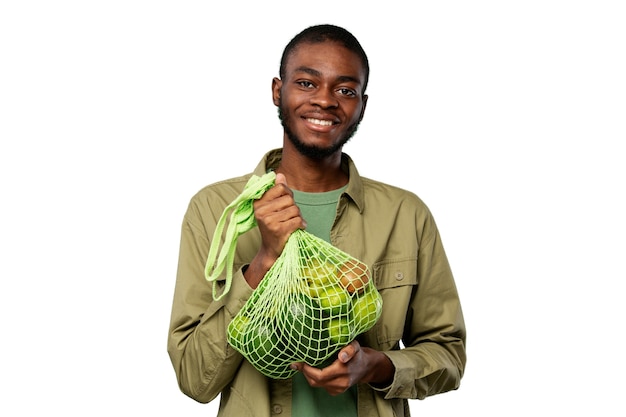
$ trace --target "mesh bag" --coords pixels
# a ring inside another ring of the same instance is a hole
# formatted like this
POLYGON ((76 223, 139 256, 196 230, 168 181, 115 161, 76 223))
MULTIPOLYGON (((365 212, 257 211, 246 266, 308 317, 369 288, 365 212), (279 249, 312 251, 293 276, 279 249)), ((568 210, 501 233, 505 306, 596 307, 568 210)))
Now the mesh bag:
MULTIPOLYGON (((325 241, 303 230, 296 230, 289 238, 283 251, 249 299, 228 326, 228 342, 258 370, 266 376, 276 379, 285 379, 297 372, 288 367, 293 362, 305 362, 313 366, 319 366, 359 334, 369 330, 379 319, 382 309, 382 298, 372 282, 368 266, 325 241)), ((253 178, 237 201, 225 210, 223 217, 228 216, 227 211, 233 211, 229 227, 235 230, 226 235, 234 238, 254 226, 253 214, 245 216, 242 211, 252 210, 251 198, 259 198, 273 183, 275 176, 271 173, 263 177, 253 178), (249 220, 237 223, 236 217, 249 220)), ((217 257, 217 251, 210 251, 206 269, 207 280, 214 282, 226 266, 230 263, 230 275, 227 271, 225 288, 221 295, 213 295, 217 298, 222 297, 228 290, 232 276, 232 253, 217 257)), ((223 244, 227 251, 234 251, 235 245, 227 238, 223 244)), ((220 241, 217 235, 212 243, 220 241)))

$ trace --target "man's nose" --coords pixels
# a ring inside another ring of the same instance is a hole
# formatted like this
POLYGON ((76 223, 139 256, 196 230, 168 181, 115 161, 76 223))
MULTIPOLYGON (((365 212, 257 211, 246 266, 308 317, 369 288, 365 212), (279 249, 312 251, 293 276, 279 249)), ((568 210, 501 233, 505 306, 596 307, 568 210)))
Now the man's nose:
POLYGON ((322 108, 330 108, 338 106, 338 102, 331 89, 329 88, 318 88, 318 89, 311 99, 311 103, 318 106, 322 108))

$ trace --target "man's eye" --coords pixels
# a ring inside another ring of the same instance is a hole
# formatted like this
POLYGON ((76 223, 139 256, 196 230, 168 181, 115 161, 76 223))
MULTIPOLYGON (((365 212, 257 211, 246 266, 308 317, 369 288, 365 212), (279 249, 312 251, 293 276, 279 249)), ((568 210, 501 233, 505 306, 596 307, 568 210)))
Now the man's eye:
POLYGON ((343 88, 339 89, 339 94, 351 97, 356 95, 355 91, 351 89, 346 88, 343 88))
POLYGON ((306 88, 312 88, 313 86, 313 84, 309 81, 299 81, 298 84, 303 87, 306 88))

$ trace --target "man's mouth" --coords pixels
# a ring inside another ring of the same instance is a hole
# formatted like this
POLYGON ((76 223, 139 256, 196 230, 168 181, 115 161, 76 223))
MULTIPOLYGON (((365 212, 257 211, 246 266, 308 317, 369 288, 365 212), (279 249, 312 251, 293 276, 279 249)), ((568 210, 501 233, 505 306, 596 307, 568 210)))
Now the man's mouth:
POLYGON ((312 118, 307 118, 306 121, 313 124, 323 126, 330 126, 334 123, 330 120, 323 120, 312 118))

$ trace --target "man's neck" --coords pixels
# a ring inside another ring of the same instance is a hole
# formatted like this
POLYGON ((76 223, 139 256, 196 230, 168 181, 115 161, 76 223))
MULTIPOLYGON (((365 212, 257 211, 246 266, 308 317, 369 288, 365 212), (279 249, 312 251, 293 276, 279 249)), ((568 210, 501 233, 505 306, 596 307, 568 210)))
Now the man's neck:
POLYGON ((290 188, 305 192, 323 192, 335 190, 347 184, 348 180, 348 175, 341 170, 341 151, 323 159, 313 159, 303 156, 293 148, 287 146, 283 149, 282 158, 280 164, 276 171, 285 175, 287 180, 287 184, 290 188))

